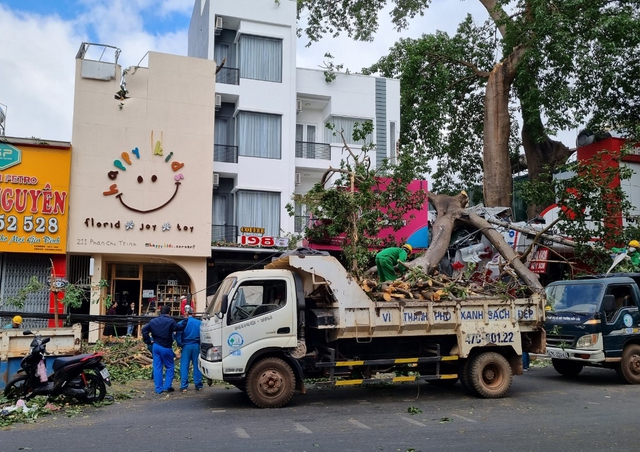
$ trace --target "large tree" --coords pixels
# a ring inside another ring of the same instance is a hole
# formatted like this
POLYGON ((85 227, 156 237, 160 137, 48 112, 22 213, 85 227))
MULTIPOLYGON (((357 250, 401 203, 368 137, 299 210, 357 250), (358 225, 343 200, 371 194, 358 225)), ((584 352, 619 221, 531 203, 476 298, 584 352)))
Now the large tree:
MULTIPOLYGON (((402 151, 420 153, 425 159, 438 158, 438 171, 434 174, 435 189, 449 188, 456 182, 473 183, 482 177, 485 205, 511 205, 512 189, 511 168, 517 160, 518 143, 514 118, 518 109, 522 123, 521 140, 530 181, 549 180, 556 166, 563 163, 570 154, 569 143, 561 143, 550 138, 559 130, 585 126, 595 131, 613 127, 632 138, 638 136, 640 112, 640 10, 636 1, 596 0, 520 0, 514 3, 494 0, 479 0, 488 13, 489 21, 478 25, 469 15, 460 25, 454 37, 441 33, 401 41, 370 70, 402 78, 402 151)), ((299 11, 308 18, 303 32, 314 42, 326 33, 337 34, 343 31, 357 40, 372 40, 378 27, 378 13, 389 3, 394 4, 390 18, 398 29, 407 28, 410 19, 425 12, 430 2, 426 0, 298 0, 299 11)), ((535 214, 536 206, 532 206, 529 215, 535 214)))

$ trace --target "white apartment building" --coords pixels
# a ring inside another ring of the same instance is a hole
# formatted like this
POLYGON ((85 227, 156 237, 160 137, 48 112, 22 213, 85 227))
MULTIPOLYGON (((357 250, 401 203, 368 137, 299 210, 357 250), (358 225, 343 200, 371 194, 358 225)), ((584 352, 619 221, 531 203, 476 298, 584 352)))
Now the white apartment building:
MULTIPOLYGON (((214 282, 229 271, 263 259, 265 249, 250 250, 246 259, 240 257, 241 251, 224 246, 223 242, 235 243, 242 234, 280 237, 284 234, 302 231, 306 215, 300 208, 295 218, 289 216, 285 208, 294 193, 306 193, 330 166, 338 168, 343 155, 341 139, 324 126, 331 122, 349 138, 356 122, 373 121, 375 132, 371 140, 378 145, 371 161, 380 164, 384 158, 394 158, 400 122, 400 80, 341 73, 331 82, 325 81, 324 70, 296 68, 296 2, 292 0, 277 2, 261 0, 196 0, 189 30, 188 56, 215 60, 219 68, 216 79, 212 232, 213 250, 208 283, 214 282)), ((351 143, 354 150, 361 144, 351 143)))

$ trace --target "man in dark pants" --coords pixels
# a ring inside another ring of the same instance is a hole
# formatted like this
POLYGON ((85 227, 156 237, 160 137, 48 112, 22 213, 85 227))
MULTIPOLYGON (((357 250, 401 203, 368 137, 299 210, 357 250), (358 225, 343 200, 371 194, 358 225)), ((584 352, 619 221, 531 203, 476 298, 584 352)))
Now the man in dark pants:
POLYGON ((155 392, 159 394, 165 391, 170 392, 174 391, 172 384, 174 376, 174 353, 172 348, 173 340, 173 333, 177 331, 183 331, 187 323, 180 325, 168 315, 170 312, 170 306, 163 306, 161 309, 161 315, 151 321, 142 328, 143 341, 148 345, 152 344, 153 366, 153 373, 155 388, 155 392), (163 373, 164 369, 166 369, 166 374, 163 373))
POLYGON ((198 358, 200 351, 200 331, 201 321, 194 317, 194 309, 189 305, 185 305, 185 313, 188 317, 179 323, 185 323, 185 328, 183 332, 178 331, 175 335, 176 342, 182 349, 180 361, 180 368, 181 384, 180 388, 181 392, 187 392, 189 369, 191 363, 193 366, 193 377, 195 386, 198 391, 203 389, 203 377, 201 372, 198 367, 198 358))

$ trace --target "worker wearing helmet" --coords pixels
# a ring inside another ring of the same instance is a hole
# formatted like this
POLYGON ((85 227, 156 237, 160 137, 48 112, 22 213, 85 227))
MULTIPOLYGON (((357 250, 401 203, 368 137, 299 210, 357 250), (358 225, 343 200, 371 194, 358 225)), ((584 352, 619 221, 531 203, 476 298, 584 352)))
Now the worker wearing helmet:
POLYGON ((631 240, 628 244, 627 255, 630 259, 635 272, 640 270, 640 242, 637 240, 631 240))
MULTIPOLYGON (((395 268, 398 262, 405 262, 412 253, 412 245, 406 244, 401 247, 392 247, 386 248, 377 253, 375 259, 380 283, 397 279, 395 268)), ((401 270, 404 271, 404 266, 401 270)))
POLYGON ((12 318, 12 319, 11 323, 7 324, 4 328, 5 329, 17 329, 21 328, 22 322, 23 320, 21 316, 17 315, 12 318))

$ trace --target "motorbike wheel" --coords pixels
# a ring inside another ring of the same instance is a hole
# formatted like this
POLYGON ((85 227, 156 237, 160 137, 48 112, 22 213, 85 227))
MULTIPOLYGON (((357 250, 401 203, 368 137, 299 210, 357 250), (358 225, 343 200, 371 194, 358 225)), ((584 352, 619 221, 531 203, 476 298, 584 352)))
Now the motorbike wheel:
POLYGON ((31 389, 28 377, 29 376, 23 375, 14 379, 7 384, 4 389, 4 396, 8 399, 12 400, 16 400, 21 398, 25 398, 28 393, 31 392, 31 389))
POLYGON ((84 389, 85 393, 81 400, 86 403, 94 403, 99 402, 103 400, 106 394, 106 386, 102 378, 98 375, 91 373, 85 373, 87 383, 84 389))

